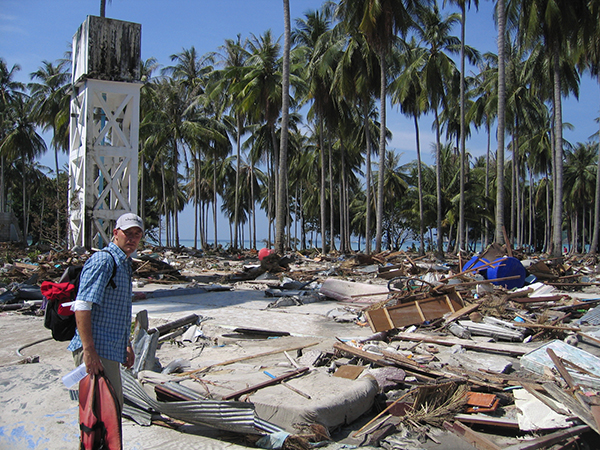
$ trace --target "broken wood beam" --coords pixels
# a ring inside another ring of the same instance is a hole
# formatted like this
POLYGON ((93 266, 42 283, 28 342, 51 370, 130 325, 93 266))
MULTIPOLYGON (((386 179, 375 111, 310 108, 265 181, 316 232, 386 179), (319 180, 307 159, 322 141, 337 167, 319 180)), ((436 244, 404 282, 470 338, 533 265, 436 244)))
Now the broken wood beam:
POLYGON ((507 419, 481 414, 458 414, 454 416, 454 419, 462 423, 467 423, 479 425, 492 426, 503 428, 515 429, 519 429, 518 421, 514 420, 507 419))
POLYGON ((153 328, 148 330, 148 334, 152 334, 156 332, 161 336, 170 332, 171 331, 184 326, 196 323, 200 317, 196 314, 192 314, 181 318, 153 328))
POLYGON ((554 444, 562 442, 574 436, 577 436, 590 430, 590 427, 586 425, 578 425, 570 428, 560 430, 540 437, 507 447, 503 450, 528 450, 547 449, 553 446, 554 444))
POLYGON ((521 346, 501 344, 494 342, 484 342, 480 343, 470 340, 451 337, 436 337, 421 333, 399 333, 393 337, 397 340, 419 341, 448 346, 459 345, 472 350, 490 353, 496 353, 507 354, 515 356, 522 356, 531 350, 521 346))
POLYGON ((517 327, 530 328, 534 328, 550 330, 563 331, 572 331, 576 332, 580 331, 580 328, 554 325, 550 325, 531 323, 522 323, 516 322, 512 324, 517 327))
POLYGON ((569 394, 552 382, 543 383, 544 390, 556 401, 561 403, 566 407, 582 421, 597 433, 600 434, 599 424, 598 426, 589 406, 580 404, 580 401, 569 394))
POLYGON ((482 434, 475 431, 458 421, 451 423, 446 420, 443 424, 444 428, 452 432, 479 450, 501 450, 502 448, 490 440, 482 434))
POLYGON ((416 389, 412 389, 397 399, 389 405, 382 411, 377 415, 370 421, 353 434, 352 437, 356 437, 364 430, 374 422, 380 417, 388 411, 392 409, 395 405, 408 396, 416 389))
POLYGON ((273 385, 277 384, 287 379, 292 378, 301 374, 309 370, 309 367, 303 367, 287 374, 282 375, 264 382, 258 384, 227 395, 222 397, 222 400, 226 401, 240 397, 242 395, 273 385))
POLYGON ((216 363, 208 366, 179 374, 176 374, 176 376, 187 376, 195 374, 200 372, 204 372, 214 367, 223 366, 228 365, 247 360, 271 355, 288 351, 293 351, 302 349, 317 345, 320 342, 313 342, 311 343, 287 348, 277 349, 257 354, 251 355, 246 356, 225 361, 220 363, 216 363))
POLYGON ((335 342, 333 347, 341 352, 350 354, 356 356, 365 360, 371 363, 382 366, 391 366, 395 364, 387 360, 382 356, 372 353, 364 351, 346 344, 342 342, 335 342))

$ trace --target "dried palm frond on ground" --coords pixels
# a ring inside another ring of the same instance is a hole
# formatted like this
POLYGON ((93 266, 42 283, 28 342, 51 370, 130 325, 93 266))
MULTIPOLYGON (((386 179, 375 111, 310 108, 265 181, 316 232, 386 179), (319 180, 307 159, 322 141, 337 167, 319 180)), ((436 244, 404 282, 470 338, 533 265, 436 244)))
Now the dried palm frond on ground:
POLYGON ((453 382, 436 385, 423 386, 419 388, 414 402, 412 411, 407 412, 402 419, 404 422, 413 421, 419 423, 427 423, 436 426, 441 426, 445 420, 447 420, 463 408, 467 401, 466 395, 468 388, 463 384, 458 384, 453 382))

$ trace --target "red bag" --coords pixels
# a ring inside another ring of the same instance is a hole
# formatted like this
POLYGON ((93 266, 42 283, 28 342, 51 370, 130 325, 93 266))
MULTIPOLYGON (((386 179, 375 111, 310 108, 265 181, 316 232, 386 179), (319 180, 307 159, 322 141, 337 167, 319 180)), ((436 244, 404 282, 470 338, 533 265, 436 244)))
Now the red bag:
POLYGON ((101 373, 87 376, 79 383, 79 416, 81 435, 81 441, 80 450, 122 450, 121 412, 118 401, 112 386, 106 377, 101 373))

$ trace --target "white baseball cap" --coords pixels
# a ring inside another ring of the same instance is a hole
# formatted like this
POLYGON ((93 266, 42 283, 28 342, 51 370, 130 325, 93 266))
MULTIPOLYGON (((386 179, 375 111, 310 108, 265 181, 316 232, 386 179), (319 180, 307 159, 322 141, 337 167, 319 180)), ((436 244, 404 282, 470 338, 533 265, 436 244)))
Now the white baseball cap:
POLYGON ((133 227, 139 227, 144 232, 143 220, 137 215, 132 213, 125 213, 119 217, 116 223, 115 228, 117 229, 126 230, 133 227))

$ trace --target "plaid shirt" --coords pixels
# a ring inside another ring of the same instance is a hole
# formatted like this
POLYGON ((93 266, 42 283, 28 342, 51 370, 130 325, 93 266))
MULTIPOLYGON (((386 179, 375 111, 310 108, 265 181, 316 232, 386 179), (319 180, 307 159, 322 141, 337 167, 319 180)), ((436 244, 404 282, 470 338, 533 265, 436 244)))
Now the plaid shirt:
MULTIPOLYGON (((111 242, 105 250, 111 253, 112 257, 105 251, 95 253, 84 265, 80 278, 80 284, 76 300, 81 300, 93 303, 91 315, 93 340, 98 355, 109 360, 125 363, 131 326, 132 308, 132 287, 131 278, 132 274, 131 261, 117 245, 111 242), (114 282, 118 286, 114 289, 108 285, 113 269, 113 256, 117 266, 114 282)), ((67 350, 73 351, 83 346, 78 332, 77 331, 67 350)))

